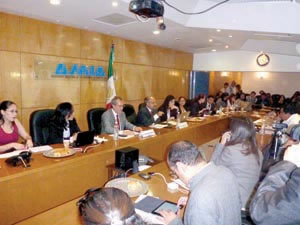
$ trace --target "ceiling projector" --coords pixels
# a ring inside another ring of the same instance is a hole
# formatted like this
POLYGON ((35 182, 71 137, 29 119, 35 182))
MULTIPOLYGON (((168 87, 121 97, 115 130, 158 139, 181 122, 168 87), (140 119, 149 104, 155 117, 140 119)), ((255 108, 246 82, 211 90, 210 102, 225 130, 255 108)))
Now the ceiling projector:
POLYGON ((162 17, 164 13, 164 6, 161 0, 132 0, 129 5, 129 11, 137 15, 142 17, 151 18, 162 17))

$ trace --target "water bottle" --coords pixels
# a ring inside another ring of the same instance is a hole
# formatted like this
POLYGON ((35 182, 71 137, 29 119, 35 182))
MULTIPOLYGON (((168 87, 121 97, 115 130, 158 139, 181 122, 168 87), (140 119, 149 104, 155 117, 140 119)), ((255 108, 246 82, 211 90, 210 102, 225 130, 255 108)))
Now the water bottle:
POLYGON ((113 139, 116 140, 118 140, 119 136, 118 137, 119 131, 119 127, 117 122, 115 122, 114 127, 113 139))
POLYGON ((176 129, 179 129, 180 119, 180 113, 178 110, 177 117, 176 129))

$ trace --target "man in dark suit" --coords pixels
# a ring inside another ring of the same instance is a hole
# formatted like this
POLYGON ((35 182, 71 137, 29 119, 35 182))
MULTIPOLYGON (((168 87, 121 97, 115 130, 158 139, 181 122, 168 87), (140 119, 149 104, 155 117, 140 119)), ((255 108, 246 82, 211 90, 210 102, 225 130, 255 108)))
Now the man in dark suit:
POLYGON ((181 197, 178 202, 178 205, 186 205, 184 220, 183 222, 180 217, 174 213, 169 211, 163 211, 159 213, 163 216, 164 223, 168 225, 241 225, 241 206, 237 182, 231 171, 225 167, 221 166, 216 166, 213 162, 207 163, 204 160, 201 153, 196 145, 188 141, 179 141, 179 142, 172 144, 168 153, 168 164, 171 170, 175 172, 179 179, 185 183, 189 187, 190 191, 189 197, 181 197))
POLYGON ((157 112, 156 108, 155 110, 156 105, 156 101, 154 97, 150 96, 152 97, 146 97, 145 100, 145 106, 140 109, 137 116, 137 125, 144 126, 146 127, 149 126, 154 123, 159 123, 160 121, 160 116, 164 113, 160 111, 157 112))
POLYGON ((211 114, 216 110, 216 105, 214 101, 214 96, 210 95, 209 95, 207 99, 206 108, 206 109, 210 115, 211 114))
POLYGON ((293 225, 300 224, 300 158, 300 144, 288 148, 284 155, 284 160, 271 167, 268 173, 260 185, 250 205, 250 212, 252 220, 258 225, 277 225, 288 224, 293 225))
POLYGON ((143 130, 141 128, 134 125, 129 122, 128 121, 124 112, 123 111, 123 103, 122 98, 121 98, 117 96, 113 98, 111 102, 112 108, 106 111, 102 114, 101 121, 101 134, 106 134, 104 133, 110 134, 114 133, 114 128, 115 124, 118 124, 119 130, 124 132, 122 134, 129 135, 134 133, 131 131, 136 131, 138 132, 143 130))

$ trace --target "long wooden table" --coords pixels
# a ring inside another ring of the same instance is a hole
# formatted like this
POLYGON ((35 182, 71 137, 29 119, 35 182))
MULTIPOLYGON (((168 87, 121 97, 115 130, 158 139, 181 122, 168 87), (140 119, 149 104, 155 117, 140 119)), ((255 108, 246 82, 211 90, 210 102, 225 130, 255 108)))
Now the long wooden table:
MULTIPOLYGON (((147 155, 157 160, 164 160, 167 147, 173 142, 180 140, 189 140, 200 145, 218 137, 228 128, 229 122, 229 116, 224 116, 220 117, 214 116, 205 119, 204 121, 195 123, 189 123, 189 127, 178 130, 174 128, 168 128, 156 130, 157 137, 141 140, 137 137, 125 140, 113 141, 111 136, 107 136, 109 141, 90 150, 86 153, 78 153, 72 157, 60 159, 54 159, 46 158, 41 154, 34 154, 30 168, 15 167, 7 166, 2 158, 0 161, 1 166, 0 173, 0 201, 2 205, 0 208, 0 225, 13 224, 63 204, 79 197, 90 187, 102 186, 108 179, 108 165, 114 164, 115 150, 129 146, 135 147, 139 149, 141 154, 147 155)), ((241 114, 236 113, 237 116, 241 114)))
MULTIPOLYGON (((84 225, 79 214, 77 205, 76 204, 80 198, 76 199, 55 208, 35 216, 16 224, 17 225, 62 225, 84 225)), ((143 181, 148 184, 149 189, 147 195, 158 197, 164 200, 168 200, 176 203, 180 197, 187 195, 178 191, 174 193, 169 191, 168 190, 166 185, 163 180, 161 176, 152 176, 150 180, 146 181, 141 178, 136 174, 130 177, 139 179, 143 181)), ((142 172, 148 173, 149 171, 154 172, 158 172, 163 174, 166 178, 167 182, 171 182, 169 174, 169 170, 165 162, 162 162, 142 172)))

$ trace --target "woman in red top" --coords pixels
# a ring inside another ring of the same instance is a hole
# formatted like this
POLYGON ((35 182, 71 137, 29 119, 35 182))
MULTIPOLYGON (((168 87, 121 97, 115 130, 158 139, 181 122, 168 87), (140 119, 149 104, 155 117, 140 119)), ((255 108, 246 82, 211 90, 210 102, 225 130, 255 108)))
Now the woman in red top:
POLYGON ((15 103, 10 101, 3 101, 0 105, 0 153, 2 153, 8 150, 13 149, 18 149, 18 150, 33 146, 32 140, 31 138, 17 118, 17 108, 15 103), (18 143, 19 136, 21 136, 25 141, 26 139, 26 145, 18 143))

